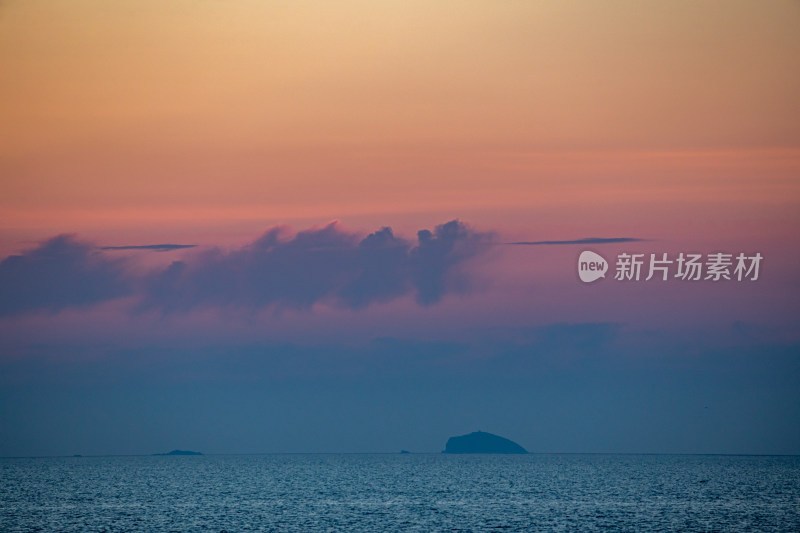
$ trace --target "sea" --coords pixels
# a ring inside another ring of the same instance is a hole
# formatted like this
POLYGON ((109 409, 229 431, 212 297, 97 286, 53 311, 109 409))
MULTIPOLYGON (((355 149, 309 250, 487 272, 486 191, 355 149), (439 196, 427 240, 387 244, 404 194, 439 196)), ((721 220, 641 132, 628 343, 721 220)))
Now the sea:
POLYGON ((320 531, 701 531, 800 531, 800 456, 639 455, 571 454, 487 455, 403 454, 273 454, 259 455, 143 456, 22 458, 0 458, 0 531, 96 532, 137 531, 157 532, 320 531))

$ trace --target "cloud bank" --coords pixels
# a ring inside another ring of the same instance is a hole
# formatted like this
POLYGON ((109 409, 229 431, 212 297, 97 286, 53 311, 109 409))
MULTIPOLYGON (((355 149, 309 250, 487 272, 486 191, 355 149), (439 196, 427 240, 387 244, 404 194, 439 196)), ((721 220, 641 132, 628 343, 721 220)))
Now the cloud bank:
POLYGON ((43 243, 38 247, 21 255, 11 256, 0 262, 0 315, 18 314, 30 311, 56 311, 70 307, 90 305, 129 294, 132 288, 132 281, 124 270, 122 261, 109 259, 105 254, 97 251, 93 245, 79 241, 72 235, 60 235, 43 243))
POLYGON ((342 229, 335 222, 322 228, 304 231, 286 239, 282 228, 273 228, 245 248, 229 252, 214 250, 197 257, 193 262, 176 261, 148 281, 144 305, 169 311, 185 310, 204 305, 262 308, 273 305, 304 309, 324 300, 355 309, 363 308, 373 303, 384 302, 413 293, 419 305, 428 305, 438 302, 448 293, 464 293, 470 290, 470 275, 461 267, 470 259, 486 250, 492 239, 492 234, 477 232, 456 220, 435 227, 434 231, 419 230, 416 245, 396 236, 389 227, 385 227, 363 238, 342 229))
POLYGON ((342 229, 338 223, 300 232, 292 236, 282 227, 271 228, 251 244, 235 250, 212 249, 173 263, 163 269, 143 275, 134 274, 122 259, 112 259, 99 248, 68 235, 58 236, 23 254, 8 257, 0 263, 0 316, 36 311, 56 311, 69 307, 94 304, 124 296, 138 296, 138 309, 154 309, 166 312, 179 312, 201 307, 265 308, 270 306, 306 309, 321 301, 353 309, 362 309, 372 304, 412 295, 419 305, 432 305, 449 294, 466 294, 474 284, 465 264, 472 258, 486 251, 494 239, 493 234, 479 232, 454 219, 431 230, 419 230, 415 244, 397 236, 387 226, 365 237, 342 229))

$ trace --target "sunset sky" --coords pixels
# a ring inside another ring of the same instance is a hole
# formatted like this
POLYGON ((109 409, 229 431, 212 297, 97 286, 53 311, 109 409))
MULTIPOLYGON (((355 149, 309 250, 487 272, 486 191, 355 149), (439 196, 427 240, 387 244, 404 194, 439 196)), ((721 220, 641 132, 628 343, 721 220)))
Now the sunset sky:
POLYGON ((0 455, 149 453, 185 447, 210 453, 439 451, 449 436, 482 429, 512 438, 533 452, 800 453, 800 2, 746 2, 250 1, 182 0, 174 1, 0 0, 0 455), (758 281, 614 281, 614 259, 622 253, 759 253, 764 257, 758 281), (583 249, 596 250, 612 263, 608 278, 586 286, 577 279, 576 258, 583 249), (583 244, 510 244, 594 238, 618 241, 583 244))

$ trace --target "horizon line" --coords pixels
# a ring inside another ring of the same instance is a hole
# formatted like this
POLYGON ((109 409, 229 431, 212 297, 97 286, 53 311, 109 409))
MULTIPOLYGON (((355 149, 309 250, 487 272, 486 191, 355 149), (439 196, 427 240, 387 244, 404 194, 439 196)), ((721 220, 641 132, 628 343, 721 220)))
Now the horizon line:
POLYGON ((543 451, 514 454, 504 453, 471 453, 445 454, 441 451, 414 452, 410 451, 392 451, 388 452, 242 452, 238 453, 234 452, 183 454, 170 455, 163 453, 122 454, 93 454, 85 455, 81 454, 63 455, 20 455, 0 456, 0 459, 27 459, 50 458, 76 458, 131 457, 191 457, 214 456, 251 456, 274 455, 449 455, 459 456, 466 455, 488 455, 511 456, 538 455, 619 455, 674 456, 718 456, 741 457, 800 457, 800 453, 736 453, 714 452, 549 452, 543 451))

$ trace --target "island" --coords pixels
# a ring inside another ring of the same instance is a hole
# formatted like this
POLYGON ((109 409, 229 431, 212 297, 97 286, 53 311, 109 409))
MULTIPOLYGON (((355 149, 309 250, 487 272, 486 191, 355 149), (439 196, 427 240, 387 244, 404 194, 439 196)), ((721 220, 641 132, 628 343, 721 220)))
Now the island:
POLYGON ((177 456, 175 455, 183 456, 188 455, 195 456, 204 455, 200 452, 193 451, 177 450, 173 450, 167 453, 157 453, 152 455, 157 456, 177 456))
POLYGON ((442 453, 451 454, 527 454, 528 452, 520 445, 508 439, 490 433, 478 431, 464 435, 452 437, 448 439, 445 449, 442 453))

